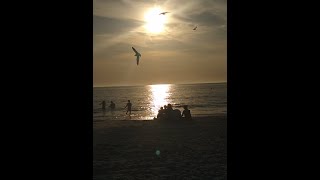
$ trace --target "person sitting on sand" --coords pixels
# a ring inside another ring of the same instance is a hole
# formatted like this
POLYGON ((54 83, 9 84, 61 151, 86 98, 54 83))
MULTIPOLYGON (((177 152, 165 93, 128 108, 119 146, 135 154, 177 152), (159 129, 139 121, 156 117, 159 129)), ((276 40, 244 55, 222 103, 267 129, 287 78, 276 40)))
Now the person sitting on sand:
POLYGON ((181 115, 181 111, 178 109, 174 109, 173 112, 173 118, 176 120, 180 120, 182 118, 181 115))
POLYGON ((172 105, 170 104, 168 104, 167 109, 168 115, 168 119, 173 120, 180 120, 181 118, 181 111, 178 109, 173 109, 172 105))
POLYGON ((188 105, 184 105, 183 107, 184 109, 182 113, 182 117, 185 119, 190 120, 192 119, 190 110, 188 109, 188 105))
POLYGON ((112 100, 109 107, 112 109, 110 110, 113 110, 115 109, 115 104, 112 100))
POLYGON ((168 110, 167 105, 164 105, 163 114, 163 119, 168 119, 168 110))
POLYGON ((102 105, 102 110, 105 110, 106 108, 106 103, 104 99, 99 105, 102 105))
POLYGON ((173 118, 174 120, 174 114, 173 109, 171 104, 168 104, 167 109, 167 115, 168 119, 172 120, 173 118))
POLYGON ((127 107, 126 115, 129 111, 129 114, 131 114, 131 109, 132 105, 129 99, 128 102, 125 107, 126 109, 127 107))
POLYGON ((163 107, 160 107, 160 110, 158 112, 157 119, 163 119, 164 117, 164 111, 163 107))

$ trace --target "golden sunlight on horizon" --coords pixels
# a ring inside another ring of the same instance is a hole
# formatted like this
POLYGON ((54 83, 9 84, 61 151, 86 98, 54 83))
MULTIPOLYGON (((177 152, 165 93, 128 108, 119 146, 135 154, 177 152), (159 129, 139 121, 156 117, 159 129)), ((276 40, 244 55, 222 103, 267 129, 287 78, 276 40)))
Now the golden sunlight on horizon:
POLYGON ((150 103, 152 108, 151 109, 154 115, 157 116, 158 112, 159 109, 165 105, 169 104, 167 100, 170 95, 171 95, 170 90, 170 84, 158 84, 156 85, 149 85, 150 90, 152 94, 151 100, 150 103))
POLYGON ((164 29, 164 25, 166 21, 166 15, 159 15, 162 11, 159 7, 155 7, 150 9, 145 13, 144 17, 146 22, 145 26, 146 30, 150 33, 161 33, 164 29))

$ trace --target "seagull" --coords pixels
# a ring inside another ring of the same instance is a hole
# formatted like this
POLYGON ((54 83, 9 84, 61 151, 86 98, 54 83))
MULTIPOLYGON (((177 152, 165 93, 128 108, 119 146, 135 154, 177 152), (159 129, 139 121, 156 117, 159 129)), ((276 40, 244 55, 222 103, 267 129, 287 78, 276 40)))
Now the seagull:
POLYGON ((133 46, 132 48, 133 50, 136 54, 133 56, 137 56, 137 60, 136 58, 137 62, 137 66, 139 63, 139 57, 141 57, 141 55, 133 46))
POLYGON ((169 12, 163 12, 158 15, 165 15, 167 13, 171 13, 169 12))
POLYGON ((196 27, 192 30, 196 30, 197 29, 197 25, 196 27))

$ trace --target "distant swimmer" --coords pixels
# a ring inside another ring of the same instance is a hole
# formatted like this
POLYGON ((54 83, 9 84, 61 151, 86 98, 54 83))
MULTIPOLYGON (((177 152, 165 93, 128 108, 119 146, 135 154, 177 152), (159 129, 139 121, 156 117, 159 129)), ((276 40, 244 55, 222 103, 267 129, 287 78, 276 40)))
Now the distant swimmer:
POLYGON ((112 100, 109 106, 111 109, 112 110, 116 109, 115 108, 115 104, 112 100))
POLYGON ((171 13, 169 12, 163 12, 158 15, 165 15, 167 13, 171 13))
POLYGON ((131 114, 131 110, 132 104, 129 99, 128 102, 125 107, 126 109, 127 107, 126 115, 129 111, 129 114, 131 114))
POLYGON ((133 47, 132 46, 133 51, 137 54, 133 55, 137 57, 136 62, 137 60, 137 66, 139 63, 139 57, 141 57, 141 54, 133 47))
POLYGON ((102 104, 102 110, 105 110, 106 108, 106 103, 104 99, 100 104, 101 106, 102 104))

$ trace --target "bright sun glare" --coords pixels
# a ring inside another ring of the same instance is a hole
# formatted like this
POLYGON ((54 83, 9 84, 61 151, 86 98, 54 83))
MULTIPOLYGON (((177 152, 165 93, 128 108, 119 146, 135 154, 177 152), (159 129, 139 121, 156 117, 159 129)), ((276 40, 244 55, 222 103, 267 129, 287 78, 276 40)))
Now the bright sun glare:
POLYGON ((171 94, 170 91, 170 84, 160 84, 156 85, 151 85, 149 86, 152 93, 152 96, 150 104, 154 104, 153 105, 152 111, 156 117, 157 114, 159 109, 165 105, 169 104, 168 103, 167 99, 169 98, 171 94))
POLYGON ((158 15, 163 11, 158 7, 156 7, 151 9, 146 12, 144 17, 146 22, 146 23, 145 27, 148 32, 153 33, 159 33, 163 31, 164 29, 164 25, 166 20, 166 16, 168 15, 158 15))

